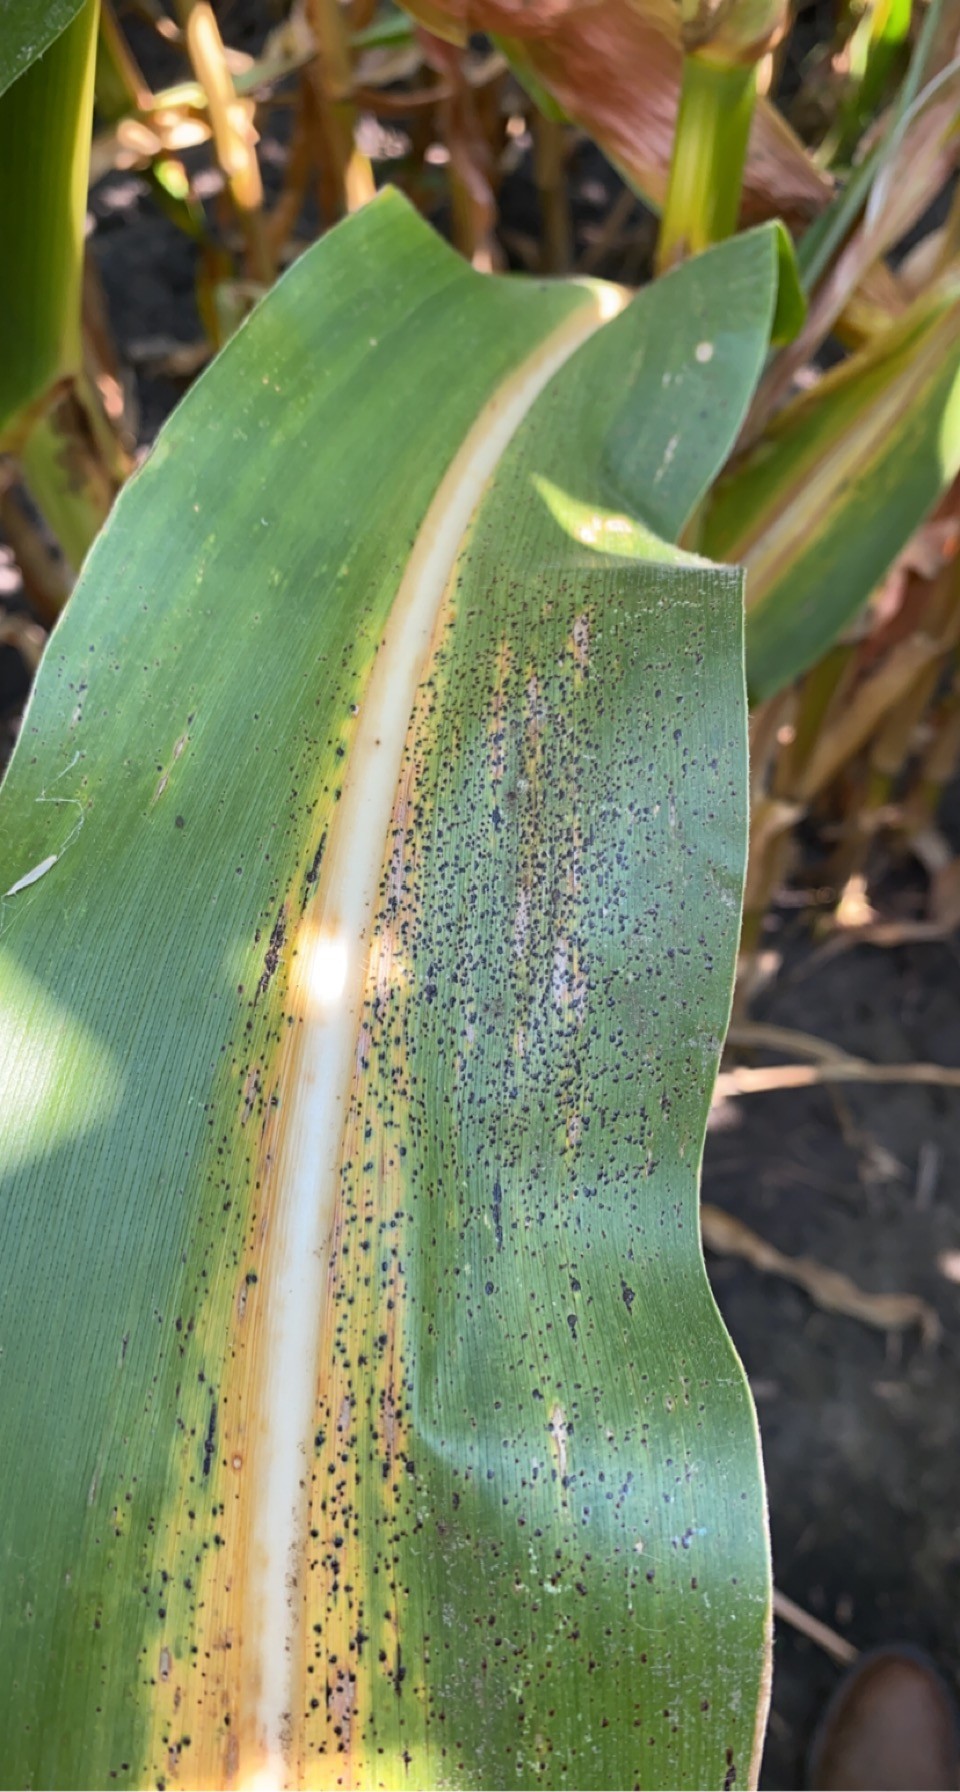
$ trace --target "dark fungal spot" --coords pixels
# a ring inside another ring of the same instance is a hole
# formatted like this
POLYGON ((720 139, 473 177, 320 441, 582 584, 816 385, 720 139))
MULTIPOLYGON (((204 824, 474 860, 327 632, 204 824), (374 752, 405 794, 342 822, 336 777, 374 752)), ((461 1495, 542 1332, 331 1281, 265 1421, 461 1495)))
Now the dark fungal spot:
POLYGON ((326 843, 327 833, 326 828, 322 834, 310 865, 306 873, 305 882, 308 887, 317 883, 319 876, 326 843))
POLYGON ((209 1476, 214 1456, 218 1410, 217 1401, 212 1401, 203 1449, 203 1456, 202 1473, 205 1478, 209 1476))
POLYGON ((502 1193, 499 1179, 494 1182, 492 1198, 492 1217, 497 1251, 503 1251, 504 1239, 502 1221, 502 1193))
POLYGON ((271 933, 264 959, 264 969, 258 983, 255 1000, 265 993, 273 976, 277 969, 286 934, 286 919, 284 909, 281 907, 271 933))

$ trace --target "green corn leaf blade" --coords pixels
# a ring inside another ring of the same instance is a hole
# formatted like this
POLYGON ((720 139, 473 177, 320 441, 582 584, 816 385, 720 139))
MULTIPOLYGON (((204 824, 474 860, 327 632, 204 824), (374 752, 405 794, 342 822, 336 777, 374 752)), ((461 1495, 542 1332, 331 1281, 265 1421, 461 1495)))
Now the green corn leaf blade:
POLYGON ((762 360, 776 293, 775 237, 763 232, 678 270, 601 329, 608 289, 481 279, 389 194, 323 240, 287 274, 190 393, 119 500, 49 648, 0 799, 0 1163, 5 1449, 0 1464, 0 1533, 7 1605, 0 1637, 0 1757, 8 1785, 331 1785, 719 1787, 753 1780, 766 1690, 769 1588, 762 1482, 750 1395, 703 1276, 696 1195, 706 1114, 729 1009, 745 854, 746 782, 740 574, 689 557, 651 532, 676 533, 730 447, 762 360), (723 399, 727 432, 701 426, 707 396, 723 399), (641 443, 614 490, 611 469, 630 442, 641 443))
POLYGON ((908 51, 912 13, 912 0, 873 0, 865 9, 850 39, 848 50, 850 88, 841 112, 836 160, 841 162, 852 157, 863 134, 871 122, 882 110, 898 66, 908 51))
POLYGON ((394 48, 411 45, 415 42, 415 30, 409 16, 389 5, 379 11, 369 25, 351 34, 351 45, 354 51, 382 48, 394 48))
POLYGON ((792 238, 782 224, 777 224, 778 282, 776 311, 771 331, 771 343, 776 346, 788 343, 797 336, 806 318, 807 306, 795 248, 792 238))
POLYGON ((747 573, 747 676, 752 697, 765 699, 813 664, 841 634, 960 469, 960 285, 955 278, 921 301, 874 345, 850 359, 782 412, 763 439, 719 481, 707 510, 701 541, 705 553, 744 566, 747 573))
MULTIPOLYGON (((790 314, 793 301, 783 271, 780 227, 773 223, 720 245, 682 270, 683 308, 675 313, 672 305, 680 270, 657 285, 658 298, 645 294, 635 301, 646 324, 643 332, 630 333, 624 324, 606 336, 606 343, 623 337, 622 394, 611 376, 604 403, 589 426, 595 437, 594 455, 584 455, 572 489, 605 507, 618 508, 659 536, 675 541, 712 484, 736 440, 745 415, 745 404, 762 371, 771 335, 790 314)), ((620 554, 631 553, 630 534, 615 530, 602 536, 603 545, 620 554)), ((585 357, 610 353, 598 344, 584 350, 585 357)), ((577 465, 577 444, 571 444, 571 459, 577 465)))
MULTIPOLYGON (((97 0, 87 0, 82 7, 29 7, 40 48, 28 59, 29 65, 0 97, 0 217, 3 221, 4 272, 0 277, 0 438, 40 402, 58 380, 76 374, 80 359, 80 299, 84 246, 84 226, 92 117, 97 15, 97 0), (55 34, 48 34, 45 13, 62 20, 55 34)), ((19 8, 5 9, 0 33, 13 32, 22 19, 19 8)), ((11 51, 8 38, 3 34, 4 67, 11 51)))
POLYGON ((21 76, 68 28, 83 10, 89 0, 34 0, 4 0, 0 18, 0 95, 21 76))

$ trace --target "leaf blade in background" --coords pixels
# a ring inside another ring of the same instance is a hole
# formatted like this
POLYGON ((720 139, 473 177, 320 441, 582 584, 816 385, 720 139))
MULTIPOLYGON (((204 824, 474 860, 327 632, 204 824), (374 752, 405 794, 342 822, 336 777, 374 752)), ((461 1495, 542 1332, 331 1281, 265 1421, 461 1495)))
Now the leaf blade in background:
POLYGON ((718 483, 706 513, 702 540, 705 553, 743 565, 747 572, 747 672, 750 691, 758 699, 766 698, 815 662, 849 623, 960 468, 960 303, 955 282, 948 282, 916 304, 871 347, 850 358, 779 414, 766 435, 718 483))
MULTIPOLYGON (((193 390, 121 497, 47 654, 2 794, 3 1180, 8 1427, 1 1535, 20 1578, 1 1641, 4 1759, 22 1784, 234 1784, 277 1754, 312 1783, 319 1729, 331 1780, 375 1731, 446 1783, 477 1783, 456 1734, 493 1783, 521 1784, 535 1755, 545 1784, 561 1784, 572 1706, 542 1747, 546 1711, 496 1673, 486 1735, 474 1679, 497 1640, 471 1622, 481 1588, 466 1510, 457 1531, 456 1472, 532 1662, 546 1663, 543 1623, 564 1631, 557 1685, 587 1673, 598 1718, 577 1759, 587 1785, 645 1772, 649 1783, 718 1784, 757 1754, 769 1597, 762 1489, 750 1397, 704 1279, 696 1225, 698 1155, 732 984, 747 821, 739 575, 695 562, 647 534, 647 566, 605 557, 569 528, 570 507, 593 511, 610 394, 622 405, 624 349, 682 303, 685 269, 632 306, 601 357, 575 355, 535 402, 538 386, 601 321, 602 292, 479 279, 388 196, 300 260, 193 390), (339 1456, 362 1481, 367 1523, 344 1495, 306 1524, 303 1485, 339 1456), (545 1512, 565 1566, 550 1591, 514 1586, 513 1566, 545 1584, 557 1559, 499 1503, 509 1490, 545 1512), (486 1351, 516 1402, 509 1435, 489 1384, 478 1435, 462 1409, 486 1351), (529 1377, 522 1261, 536 1277, 543 1401, 529 1377), (489 1255, 514 1264, 500 1307, 472 1278, 489 1255), (542 1069, 520 1053, 506 1010, 542 1032, 542 1069), (589 1619, 573 1555, 600 1538, 589 1619), (500 468, 444 589, 491 454, 500 468), (633 1655, 597 1656, 604 1608, 633 1655), (342 1656, 311 1675, 315 1622, 342 1656), (339 1563, 357 1548, 370 1622, 339 1563), (495 1449, 501 1490, 464 1472, 495 1449), (507 911, 529 929, 529 953, 502 937, 507 911), (534 1440, 543 1472, 528 1500, 524 1449, 534 1440), (401 1637, 384 1669, 369 1624, 401 1637), (385 1544, 401 1563, 391 1591, 376 1571, 385 1544), (618 1701, 611 1735, 599 1720, 607 1677, 618 1701), (554 1335, 549 1300, 559 1275, 568 1301, 554 1335), (660 1632, 680 1612, 687 1627, 667 1649, 660 1632), (288 1599, 291 1567, 309 1607, 288 1599)), ((768 283, 726 386, 729 429, 746 408, 773 307, 773 238, 743 254, 768 283)), ((712 470, 698 430, 681 430, 660 515, 678 524, 712 470)), ((658 371, 636 354, 638 410, 658 371)))
MULTIPOLYGON (((84 0, 84 5, 47 9, 52 16, 68 15, 47 48, 0 98, 0 213, 4 221, 4 251, 7 273, 0 285, 0 334, 5 345, 0 372, 0 438, 21 415, 44 399, 55 382, 77 373, 80 361, 80 303, 98 9, 97 0, 84 0)), ((30 7, 35 26, 40 9, 30 7)))

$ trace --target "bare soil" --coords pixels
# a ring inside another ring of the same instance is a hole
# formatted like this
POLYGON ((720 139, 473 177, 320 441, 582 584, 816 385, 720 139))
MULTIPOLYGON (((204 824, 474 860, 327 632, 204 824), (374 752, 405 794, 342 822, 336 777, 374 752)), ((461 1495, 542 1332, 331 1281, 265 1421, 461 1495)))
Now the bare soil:
MULTIPOLYGON (((903 1639, 928 1649, 954 1687, 960 1665, 960 1516, 957 1499, 960 1291, 944 1272, 960 1243, 958 1094, 933 1087, 843 1086, 748 1096, 720 1110, 708 1135, 702 1193, 791 1255, 808 1255, 846 1272, 871 1291, 909 1291, 925 1297, 941 1315, 944 1337, 928 1351, 914 1334, 899 1340, 815 1308, 801 1291, 729 1259, 707 1258, 715 1294, 755 1390, 768 1482, 775 1582, 783 1592, 861 1649, 903 1639)), ((778 940, 784 970, 755 1008, 755 1017, 820 1035, 860 1056, 891 1062, 960 1062, 960 958, 953 943, 855 949, 818 967, 805 925, 793 917, 778 940)), ((803 1786, 805 1755, 817 1718, 842 1672, 819 1648, 781 1623, 777 1628, 772 1711, 761 1785, 775 1792, 803 1786)))

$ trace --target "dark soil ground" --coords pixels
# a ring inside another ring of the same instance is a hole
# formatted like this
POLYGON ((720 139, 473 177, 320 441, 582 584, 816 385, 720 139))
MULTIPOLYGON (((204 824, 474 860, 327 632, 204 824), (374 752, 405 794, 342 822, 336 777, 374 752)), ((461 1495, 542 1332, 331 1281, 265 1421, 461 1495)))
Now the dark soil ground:
MULTIPOLYGON (((913 1291, 929 1299, 943 1319, 943 1339, 929 1351, 914 1336, 894 1341, 852 1320, 816 1310, 802 1292, 727 1259, 707 1259, 717 1299, 745 1364, 757 1401, 769 1490, 775 1581, 782 1591, 861 1648, 906 1639, 929 1650, 953 1685, 960 1667, 960 1514, 957 1506, 959 1289, 943 1272, 960 1239, 956 1194, 960 1157, 956 1092, 931 1088, 846 1086, 838 1103, 826 1088, 752 1095, 719 1112, 708 1136, 702 1193, 791 1255, 808 1255, 846 1272, 870 1290, 913 1291)), ((778 942, 784 969, 755 1009, 755 1017, 818 1034, 857 1054, 879 1060, 960 1062, 960 958, 951 944, 878 949, 862 946, 817 968, 804 927, 794 919, 778 942)), ((775 1792, 801 1787, 810 1732, 841 1672, 821 1650, 783 1624, 777 1626, 773 1704, 761 1785, 775 1792)))
MULTIPOLYGON (((799 1290, 727 1258, 709 1262, 716 1295, 754 1385, 768 1474, 776 1585, 860 1648, 904 1638, 929 1649, 954 1685, 960 1672, 960 1513, 958 1509, 960 1290, 946 1272, 960 1251, 960 1095, 937 1088, 844 1086, 841 1102, 825 1088, 741 1097, 717 1111, 708 1137, 703 1194, 788 1253, 809 1255, 846 1272, 872 1291, 912 1291, 931 1301, 943 1318, 944 1339, 929 1351, 911 1334, 898 1343, 854 1321, 820 1312, 799 1290)), ((774 917, 767 945, 783 956, 781 970, 754 1008, 755 1017, 815 1033, 860 1055, 886 1061, 931 1060, 960 1065, 960 955, 951 942, 883 949, 862 946, 820 963, 811 945, 808 914, 788 905, 774 917)), ((202 336, 194 298, 195 248, 158 210, 140 176, 123 174, 102 180, 91 201, 95 250, 120 351, 136 378, 141 440, 148 443, 184 388, 151 367, 173 342, 192 343, 202 336)), ((762 1784, 772 1791, 803 1786, 805 1753, 813 1727, 841 1672, 821 1649, 782 1624, 778 1627, 773 1707, 762 1784)), ((584 247, 621 187, 590 145, 574 154, 570 174, 578 241, 584 247)), ((521 166, 501 196, 506 235, 537 233, 536 199, 528 169, 521 166)), ((636 280, 651 232, 636 207, 628 266, 601 263, 598 272, 636 280)), ((6 648, 0 656, 0 705, 10 715, 22 700, 26 676, 6 648)), ((878 892, 888 914, 917 896, 908 872, 878 892)), ((960 850, 960 802, 945 823, 960 850)))

